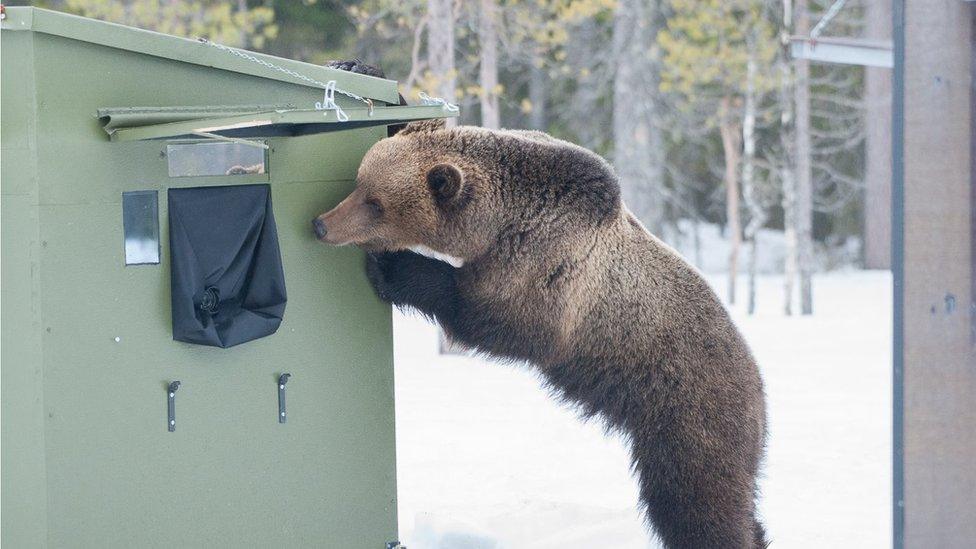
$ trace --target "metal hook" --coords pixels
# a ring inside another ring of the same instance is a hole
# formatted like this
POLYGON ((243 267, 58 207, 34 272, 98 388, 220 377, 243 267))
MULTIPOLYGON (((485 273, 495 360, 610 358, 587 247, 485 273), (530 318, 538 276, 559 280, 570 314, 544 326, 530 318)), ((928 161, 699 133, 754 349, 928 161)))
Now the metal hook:
POLYGON ((179 389, 181 382, 177 380, 168 384, 167 390, 168 398, 167 402, 168 406, 168 417, 167 424, 169 432, 174 432, 176 423, 175 418, 175 392, 179 389))

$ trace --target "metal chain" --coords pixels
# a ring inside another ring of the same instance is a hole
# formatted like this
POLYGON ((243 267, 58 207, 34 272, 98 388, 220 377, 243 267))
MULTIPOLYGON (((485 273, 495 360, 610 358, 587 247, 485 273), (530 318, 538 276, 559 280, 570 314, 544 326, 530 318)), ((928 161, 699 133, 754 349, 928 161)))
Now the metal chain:
MULTIPOLYGON (((334 101, 331 95, 338 93, 366 104, 371 117, 373 113, 373 101, 356 94, 337 88, 334 80, 324 83, 290 69, 279 66, 249 54, 245 51, 223 45, 204 38, 198 38, 199 42, 209 45, 217 49, 258 64, 321 88, 326 91, 323 102, 316 102, 316 108, 323 110, 336 110, 339 121, 345 121, 349 118, 334 101)), ((421 91, 420 96, 424 105, 440 105, 448 112, 459 112, 459 106, 438 97, 432 97, 421 91)))
POLYGON ((222 45, 205 38, 199 38, 198 41, 223 51, 308 83, 321 88, 326 91, 326 99, 321 103, 316 103, 316 107, 335 109, 340 119, 344 117, 348 120, 341 108, 329 98, 330 92, 338 93, 366 104, 371 116, 373 112, 373 104, 372 100, 353 93, 337 88, 334 80, 324 83, 290 69, 282 67, 249 54, 242 50, 222 45))
POLYGON ((459 107, 455 104, 451 103, 440 97, 432 97, 424 92, 420 92, 419 96, 422 102, 426 106, 435 106, 440 105, 445 110, 451 112, 459 112, 459 107))

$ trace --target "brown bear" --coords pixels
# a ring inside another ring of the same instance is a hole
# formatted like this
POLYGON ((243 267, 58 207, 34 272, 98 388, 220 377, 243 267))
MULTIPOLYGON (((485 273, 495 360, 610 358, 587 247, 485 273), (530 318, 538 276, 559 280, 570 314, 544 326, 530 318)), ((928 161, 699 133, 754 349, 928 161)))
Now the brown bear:
POLYGON ((319 240, 333 245, 357 245, 367 251, 367 275, 381 298, 395 305, 413 308, 437 321, 455 342, 496 357, 531 363, 562 399, 578 407, 583 415, 599 417, 629 440, 642 503, 650 523, 668 548, 765 548, 765 533, 755 514, 756 477, 764 447, 766 424, 763 387, 755 360, 720 301, 700 275, 673 250, 649 233, 621 202, 618 180, 608 163, 590 151, 539 132, 489 130, 471 127, 445 129, 441 123, 421 122, 373 145, 362 161, 355 190, 335 208, 312 221, 319 240))

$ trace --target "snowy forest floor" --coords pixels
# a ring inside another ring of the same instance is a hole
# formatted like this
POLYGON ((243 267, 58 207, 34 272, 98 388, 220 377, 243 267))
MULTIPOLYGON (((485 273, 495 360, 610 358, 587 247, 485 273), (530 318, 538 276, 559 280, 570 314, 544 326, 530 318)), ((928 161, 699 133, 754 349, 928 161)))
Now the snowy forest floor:
MULTIPOLYGON (((395 313, 399 522, 402 541, 412 549, 652 548, 636 507, 636 485, 630 474, 628 453, 622 441, 606 435, 598 422, 582 423, 571 410, 552 401, 530 369, 470 356, 439 356, 437 330, 418 316, 395 313)), ((750 318, 737 305, 732 313, 759 361, 766 385, 770 433, 761 486, 760 509, 774 548, 891 547, 891 275, 885 271, 846 271, 820 275, 814 278, 815 316, 788 318, 781 314, 782 275, 764 275, 757 280, 758 313, 750 318)), ((724 289, 725 277, 708 275, 714 287, 724 289)), ((741 276, 740 295, 745 296, 745 279, 741 276)))

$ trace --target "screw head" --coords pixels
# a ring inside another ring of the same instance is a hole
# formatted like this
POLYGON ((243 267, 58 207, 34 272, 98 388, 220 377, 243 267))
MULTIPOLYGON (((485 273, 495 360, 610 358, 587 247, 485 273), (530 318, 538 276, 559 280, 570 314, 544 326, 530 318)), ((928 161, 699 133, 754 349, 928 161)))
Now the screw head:
POLYGON ((285 416, 286 414, 285 412, 281 412, 281 416, 285 416))
POLYGON ((169 397, 173 397, 176 395, 172 392, 170 392, 169 395, 169 397))
POLYGON ((284 389, 284 385, 279 385, 279 389, 284 389))
POLYGON ((175 420, 170 420, 170 425, 175 425, 175 420))

